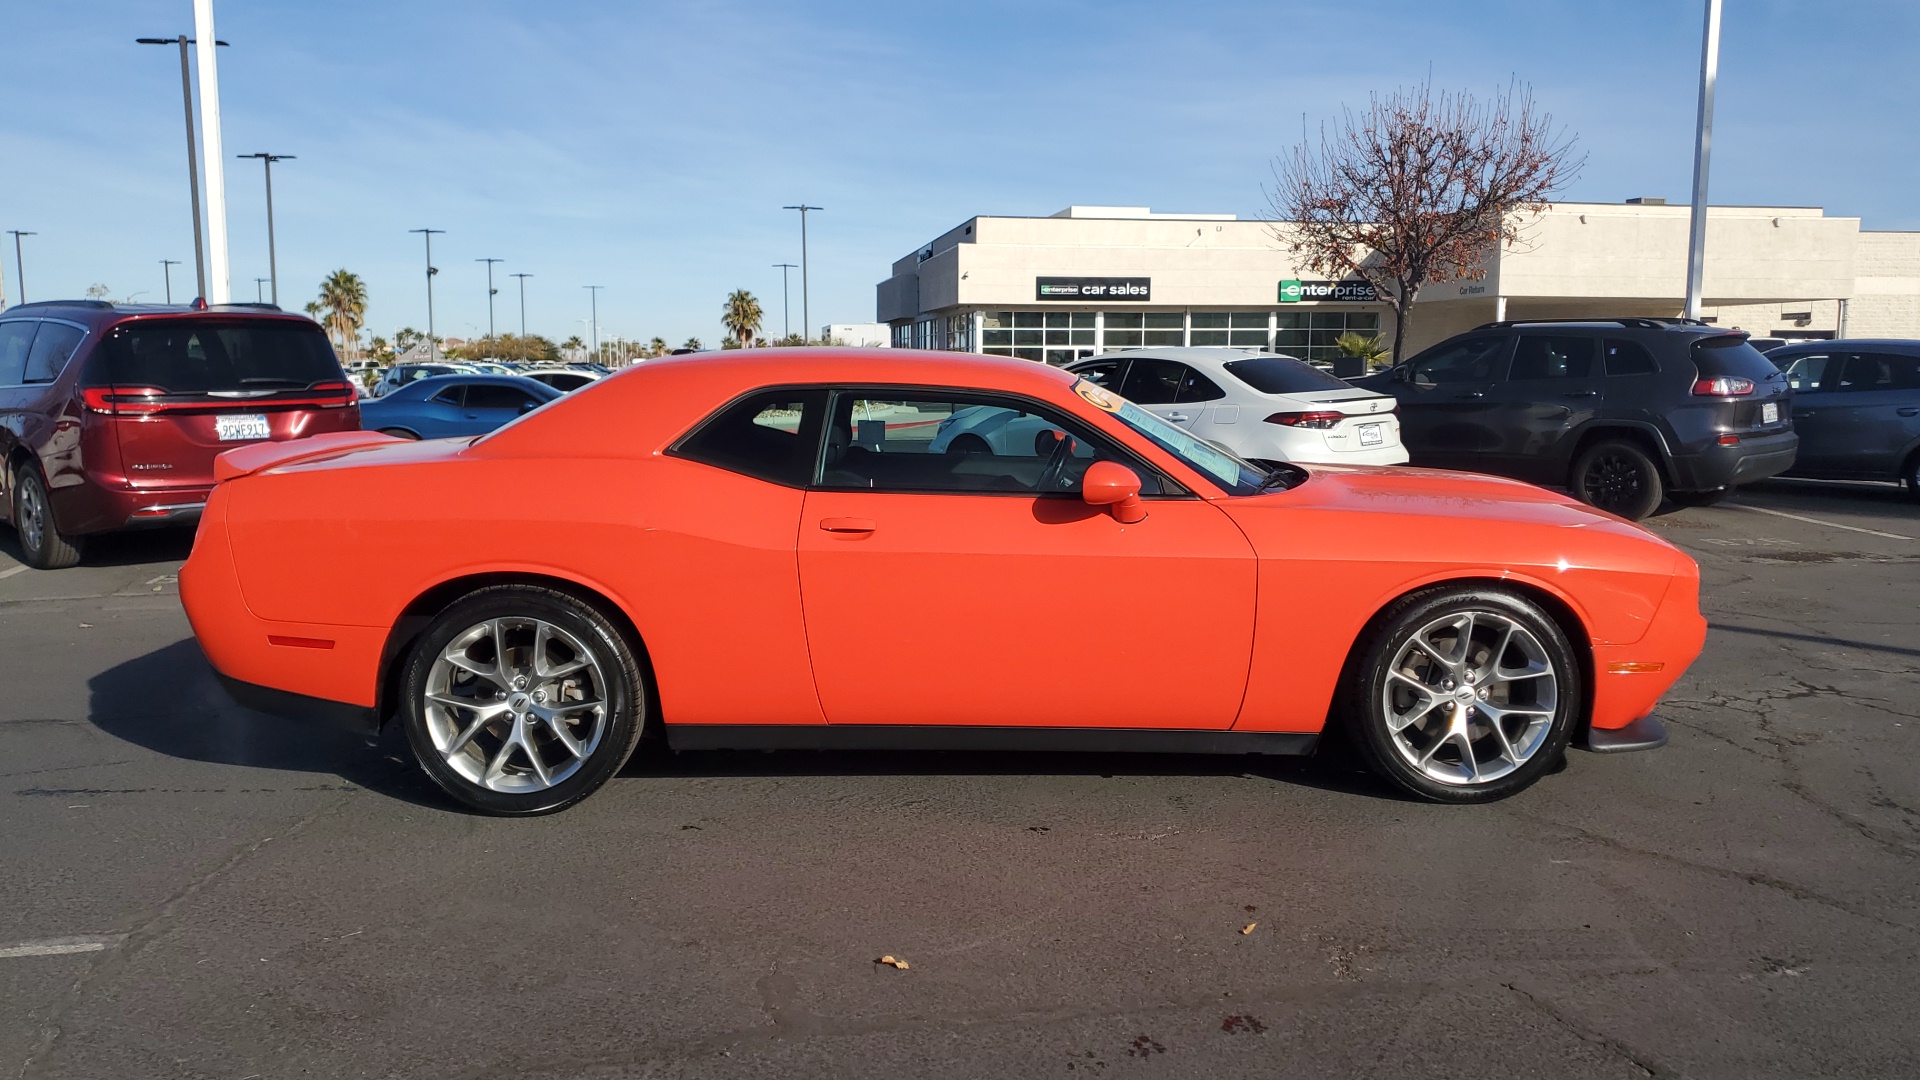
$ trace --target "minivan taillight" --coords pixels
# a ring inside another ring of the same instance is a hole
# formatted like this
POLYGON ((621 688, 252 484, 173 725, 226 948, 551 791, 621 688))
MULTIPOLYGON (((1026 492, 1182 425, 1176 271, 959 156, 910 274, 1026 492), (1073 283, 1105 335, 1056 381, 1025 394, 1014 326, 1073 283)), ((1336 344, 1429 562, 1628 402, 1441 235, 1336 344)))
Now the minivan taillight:
POLYGON ((1265 418, 1265 422, 1296 428, 1309 429, 1332 429, 1345 419, 1345 414, 1335 411, 1311 411, 1309 412, 1286 412, 1276 413, 1265 418))
POLYGON ((324 408, 339 408, 354 404, 357 399, 357 392, 351 383, 335 381, 315 384, 308 389, 314 396, 314 403, 324 408))
POLYGON ((1741 396, 1753 394, 1756 385, 1752 380, 1735 376, 1700 377, 1693 385, 1692 394, 1699 396, 1741 396))
POLYGON ((170 407, 169 403, 154 399, 164 396, 168 392, 162 389, 149 387, 90 387, 82 390, 83 401, 87 408, 95 412, 110 415, 148 415, 164 411, 170 407))

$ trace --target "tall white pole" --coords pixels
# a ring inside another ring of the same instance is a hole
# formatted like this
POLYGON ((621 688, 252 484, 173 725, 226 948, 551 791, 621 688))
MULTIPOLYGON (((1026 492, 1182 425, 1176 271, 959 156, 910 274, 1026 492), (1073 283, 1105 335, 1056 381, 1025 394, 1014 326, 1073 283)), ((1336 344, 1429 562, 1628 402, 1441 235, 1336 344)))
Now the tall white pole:
POLYGON ((1709 171, 1715 87, 1717 75, 1722 0, 1706 0, 1706 8, 1690 222, 1690 231, 1684 316, 1693 319, 1700 317, 1708 207, 1709 171))
POLYGON ((211 304, 225 304, 231 301, 227 219, 224 184, 224 165, 220 119, 213 0, 194 0, 195 36, 200 87, 202 170, 206 190, 209 276, 207 301, 211 304))

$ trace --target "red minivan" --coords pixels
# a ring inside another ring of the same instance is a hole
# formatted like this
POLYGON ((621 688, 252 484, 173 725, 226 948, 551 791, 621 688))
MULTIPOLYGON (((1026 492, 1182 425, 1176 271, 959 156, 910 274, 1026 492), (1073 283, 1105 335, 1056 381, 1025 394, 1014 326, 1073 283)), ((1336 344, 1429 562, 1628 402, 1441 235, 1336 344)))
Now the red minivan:
POLYGON ((0 311, 0 487, 0 511, 15 526, 27 564, 46 570, 75 564, 86 535, 128 528, 195 521, 213 486, 213 460, 221 451, 253 441, 290 439, 360 427, 356 394, 318 323, 267 305, 238 304, 207 307, 117 305, 99 301, 54 301, 21 305, 0 311))

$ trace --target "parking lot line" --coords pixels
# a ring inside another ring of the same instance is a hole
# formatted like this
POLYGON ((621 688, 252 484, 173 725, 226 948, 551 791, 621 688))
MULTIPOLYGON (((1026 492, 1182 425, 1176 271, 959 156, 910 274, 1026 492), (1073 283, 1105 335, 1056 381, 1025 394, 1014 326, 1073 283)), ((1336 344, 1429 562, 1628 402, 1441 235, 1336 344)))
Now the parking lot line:
POLYGON ((88 940, 65 938, 36 942, 26 942, 13 946, 0 948, 0 959, 85 953, 103 951, 109 947, 109 941, 96 939, 88 940))
POLYGON ((1908 536, 1843 524, 1777 510, 1737 503, 1735 508, 1747 510, 1827 527, 1893 539, 1912 540, 1916 538, 1908 536))
POLYGON ((0 579, 5 579, 25 571, 30 568, 26 565, 22 564, 0 572, 0 579))

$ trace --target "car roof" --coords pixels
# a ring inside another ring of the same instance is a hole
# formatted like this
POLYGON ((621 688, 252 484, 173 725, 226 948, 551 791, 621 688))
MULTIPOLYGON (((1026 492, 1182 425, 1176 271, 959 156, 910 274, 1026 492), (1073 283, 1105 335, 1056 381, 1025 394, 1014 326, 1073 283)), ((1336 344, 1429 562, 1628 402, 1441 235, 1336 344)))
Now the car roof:
POLYGON ((537 392, 554 389, 537 381, 519 376, 456 372, 411 381, 376 401, 393 399, 403 394, 410 395, 430 392, 451 384, 472 385, 504 385, 537 392))
POLYGON ((119 304, 98 300, 49 300, 17 304, 0 311, 0 319, 36 317, 65 319, 95 328, 129 320, 157 317, 213 317, 291 321, 317 326, 315 321, 300 313, 285 311, 272 304, 238 303, 200 307, 186 304, 119 304))
POLYGON ((1920 350, 1920 340, 1883 338, 1869 339, 1853 339, 1849 338, 1793 342, 1770 351, 1770 353, 1798 352, 1812 350, 1855 350, 1867 348, 1912 351, 1920 350))

